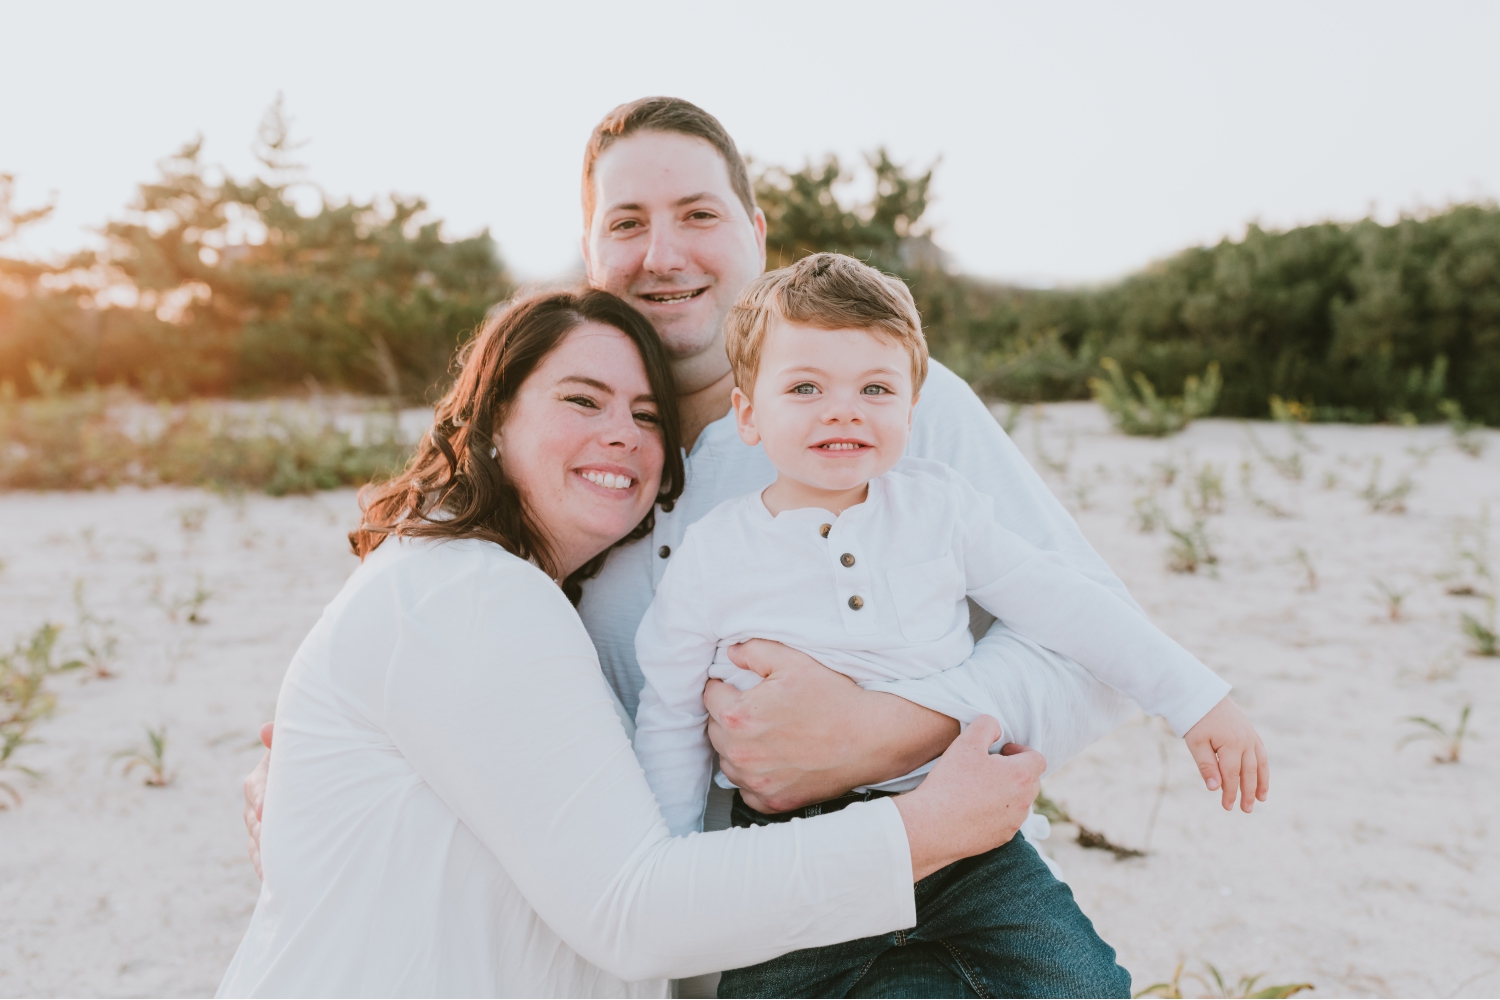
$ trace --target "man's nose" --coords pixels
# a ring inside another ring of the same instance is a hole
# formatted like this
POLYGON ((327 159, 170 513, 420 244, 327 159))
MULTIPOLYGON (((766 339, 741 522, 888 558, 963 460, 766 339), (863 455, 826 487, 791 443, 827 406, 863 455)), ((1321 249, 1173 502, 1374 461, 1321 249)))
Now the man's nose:
POLYGON ((671 224, 659 225, 652 226, 648 250, 644 262, 644 268, 651 273, 666 274, 685 269, 687 264, 687 256, 681 244, 682 237, 671 224))

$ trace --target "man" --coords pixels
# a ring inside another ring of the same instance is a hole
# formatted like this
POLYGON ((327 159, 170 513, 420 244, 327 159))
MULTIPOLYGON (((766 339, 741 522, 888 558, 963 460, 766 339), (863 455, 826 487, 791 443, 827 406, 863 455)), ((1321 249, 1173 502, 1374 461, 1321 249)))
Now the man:
MULTIPOLYGON (((673 359, 686 453, 686 490, 671 511, 658 510, 653 534, 617 548, 585 590, 579 611, 597 648, 602 666, 630 718, 634 716, 643 682, 635 657, 634 636, 661 576, 688 525, 725 500, 763 488, 776 477, 764 454, 741 443, 729 411, 733 379, 723 340, 723 323, 738 294, 764 269, 766 224, 736 145, 716 119, 687 101, 648 97, 614 109, 595 129, 586 148, 582 185, 584 220, 583 252, 591 284, 622 296, 651 320, 673 359)), ((966 723, 981 713, 1000 718, 1007 740, 1036 747, 1055 768, 1118 724, 1130 710, 1129 702, 1067 659, 1026 641, 979 611, 973 624, 981 637, 969 662, 923 680, 894 682, 869 691, 802 654, 773 642, 751 641, 734 656, 766 679, 745 693, 714 680, 705 691, 710 737, 725 772, 752 808, 767 813, 785 812, 900 776, 939 756, 966 723)), ((1034 545, 1057 553, 1072 566, 1130 600, 1128 593, 967 385, 935 361, 915 413, 909 454, 948 463, 994 500, 998 519, 1034 545)), ((1253 754, 1215 762, 1213 747, 1192 747, 1211 789, 1221 773, 1226 809, 1244 777, 1246 806, 1263 780, 1253 754)), ((255 857, 266 760, 246 780, 246 820, 255 857)), ((720 799, 716 826, 727 825, 727 804, 720 799)))

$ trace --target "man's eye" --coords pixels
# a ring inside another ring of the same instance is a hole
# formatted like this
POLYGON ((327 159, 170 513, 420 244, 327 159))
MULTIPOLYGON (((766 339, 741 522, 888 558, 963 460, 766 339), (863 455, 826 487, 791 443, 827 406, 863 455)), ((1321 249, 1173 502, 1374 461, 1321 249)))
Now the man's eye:
POLYGON ((795 394, 801 394, 808 395, 817 393, 817 387, 811 383, 800 383, 791 388, 791 392, 795 394))
POLYGON ((890 391, 888 387, 876 384, 866 385, 862 390, 863 394, 871 395, 888 394, 890 391))
POLYGON ((641 226, 638 220, 622 220, 613 226, 614 231, 619 231, 632 230, 641 226))
POLYGON ((695 220, 700 221, 711 220, 716 218, 715 214, 709 211, 699 210, 690 214, 689 218, 695 220))

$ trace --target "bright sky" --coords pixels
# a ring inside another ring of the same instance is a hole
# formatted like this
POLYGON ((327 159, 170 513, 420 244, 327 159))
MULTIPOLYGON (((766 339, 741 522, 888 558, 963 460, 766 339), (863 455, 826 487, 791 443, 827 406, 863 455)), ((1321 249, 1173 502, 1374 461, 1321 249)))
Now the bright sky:
POLYGON ((1249 220, 1277 226, 1429 207, 1500 194, 1500 4, 1488 3, 945 3, 459 3, 49 3, 0 5, 0 170, 18 174, 23 205, 58 192, 56 220, 27 237, 26 249, 48 252, 85 245, 93 228, 122 209, 158 159, 202 131, 208 159, 247 173, 250 142, 263 110, 283 91, 313 177, 332 195, 365 197, 391 191, 424 195, 455 235, 489 227, 511 267, 524 278, 557 275, 579 261, 577 172, 589 128, 614 104, 652 93, 680 95, 714 112, 756 160, 794 165, 832 150, 850 160, 883 142, 898 160, 924 165, 941 155, 933 210, 938 240, 965 271, 1018 280, 1076 282, 1113 277, 1187 245, 1241 232, 1249 220))

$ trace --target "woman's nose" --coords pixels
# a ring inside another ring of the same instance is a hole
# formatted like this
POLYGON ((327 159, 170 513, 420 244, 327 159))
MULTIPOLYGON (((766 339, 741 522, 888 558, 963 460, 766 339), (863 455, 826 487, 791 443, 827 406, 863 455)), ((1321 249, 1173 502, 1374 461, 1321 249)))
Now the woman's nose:
POLYGON ((603 433, 603 443, 610 447, 617 447, 633 450, 639 447, 643 438, 643 432, 633 413, 627 408, 623 408, 621 412, 611 414, 611 418, 603 433))

